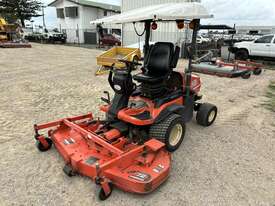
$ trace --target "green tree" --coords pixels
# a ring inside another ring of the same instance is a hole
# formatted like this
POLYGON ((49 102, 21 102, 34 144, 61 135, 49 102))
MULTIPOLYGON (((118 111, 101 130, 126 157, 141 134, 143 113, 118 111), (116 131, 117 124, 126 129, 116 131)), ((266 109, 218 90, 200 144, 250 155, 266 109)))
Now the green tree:
POLYGON ((17 20, 20 20, 23 27, 25 27, 25 23, 24 22, 25 20, 29 20, 33 17, 37 17, 42 15, 38 13, 40 12, 42 7, 42 3, 38 0, 0 0, 0 17, 1 15, 4 17, 9 21, 13 22, 17 20))

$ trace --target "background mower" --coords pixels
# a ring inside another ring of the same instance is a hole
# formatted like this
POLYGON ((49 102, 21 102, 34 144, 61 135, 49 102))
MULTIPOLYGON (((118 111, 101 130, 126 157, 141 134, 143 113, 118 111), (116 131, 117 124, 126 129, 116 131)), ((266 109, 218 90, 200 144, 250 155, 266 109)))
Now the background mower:
POLYGON ((217 107, 211 104, 197 102, 202 98, 199 94, 201 83, 200 78, 192 73, 192 61, 200 19, 210 17, 204 7, 197 3, 176 3, 153 6, 130 11, 119 15, 98 20, 91 23, 119 23, 142 22, 145 26, 145 58, 142 72, 133 76, 131 72, 138 63, 125 60, 119 60, 126 65, 126 69, 117 69, 113 68, 109 75, 108 81, 115 94, 111 102, 109 93, 105 92, 108 98, 101 98, 106 104, 99 108, 106 113, 106 120, 94 120, 92 114, 69 118, 34 126, 37 148, 43 152, 49 150, 53 143, 65 161, 64 171, 69 177, 78 174, 90 177, 98 186, 98 195, 101 200, 107 199, 111 194, 114 186, 125 191, 142 194, 150 193, 158 187, 168 178, 171 165, 171 158, 170 153, 178 149, 182 142, 185 135, 185 124, 191 120, 195 110, 198 124, 205 126, 209 126, 215 121, 217 113, 217 107), (175 21, 181 29, 185 20, 193 30, 192 47, 190 54, 190 61, 185 73, 172 71, 177 65, 180 49, 172 43, 159 42, 149 47, 151 28, 157 21, 175 21), (38 131, 48 129, 48 137, 41 135, 38 131), (134 83, 133 78, 138 84, 134 83))
POLYGON ((208 62, 204 62, 192 65, 193 72, 205 74, 218 76, 221 77, 234 78, 241 77, 244 79, 248 79, 250 78, 252 73, 257 76, 261 74, 262 72, 263 65, 261 64, 249 61, 241 61, 237 60, 233 62, 225 62, 219 59, 217 60, 210 61, 208 62))

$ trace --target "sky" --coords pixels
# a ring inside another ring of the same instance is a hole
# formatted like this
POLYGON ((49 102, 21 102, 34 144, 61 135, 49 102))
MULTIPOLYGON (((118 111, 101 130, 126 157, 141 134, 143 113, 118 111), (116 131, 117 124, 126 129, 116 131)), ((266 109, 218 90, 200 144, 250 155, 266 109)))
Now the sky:
MULTIPOLYGON (((214 15, 214 18, 203 22, 203 23, 208 24, 227 24, 233 26, 236 22, 236 25, 257 25, 266 26, 275 25, 275 0, 213 0, 202 0, 202 4, 207 8, 210 13, 214 15)), ((46 22, 47 26, 52 27, 57 27, 56 14, 55 8, 45 8, 46 22)), ((101 2, 114 4, 119 5, 121 0, 94 0, 101 2)), ((42 24, 42 18, 35 18, 35 24, 42 24)), ((54 0, 40 0, 46 5, 54 0)))

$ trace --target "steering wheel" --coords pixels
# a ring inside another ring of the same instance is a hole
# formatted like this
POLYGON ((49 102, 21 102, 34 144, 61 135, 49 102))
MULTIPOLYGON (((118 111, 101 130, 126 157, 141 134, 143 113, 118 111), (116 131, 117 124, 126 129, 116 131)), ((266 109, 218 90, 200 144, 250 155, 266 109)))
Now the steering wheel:
POLYGON ((114 63, 112 66, 109 74, 108 81, 111 87, 116 93, 121 94, 131 94, 135 89, 136 91, 136 84, 132 82, 132 77, 131 72, 134 65, 141 65, 138 63, 125 60, 117 60, 126 64, 126 69, 116 69, 114 63), (116 78, 116 83, 114 80, 115 75, 121 76, 120 78, 116 78), (117 82, 120 81, 119 83, 117 82))
POLYGON ((142 66, 142 64, 134 61, 130 61, 122 59, 118 59, 117 61, 121 62, 126 64, 126 69, 116 69, 115 67, 115 63, 113 64, 112 65, 110 69, 111 74, 112 73, 118 71, 124 72, 122 71, 124 71, 128 73, 129 75, 132 71, 133 69, 134 71, 134 66, 142 66))

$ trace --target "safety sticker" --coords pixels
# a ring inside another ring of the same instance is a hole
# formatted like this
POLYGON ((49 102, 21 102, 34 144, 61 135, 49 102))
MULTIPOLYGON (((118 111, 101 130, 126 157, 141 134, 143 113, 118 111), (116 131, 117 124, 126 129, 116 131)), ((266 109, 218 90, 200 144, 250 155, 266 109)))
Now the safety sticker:
POLYGON ((142 182, 146 182, 150 180, 151 179, 151 175, 143 172, 135 171, 130 171, 127 173, 132 174, 128 177, 142 182))
POLYGON ((75 140, 71 138, 67 138, 69 139, 65 139, 63 143, 66 145, 70 145, 75 143, 75 140))
POLYGON ((163 165, 159 164, 158 166, 153 169, 154 172, 159 173, 165 168, 163 165))

